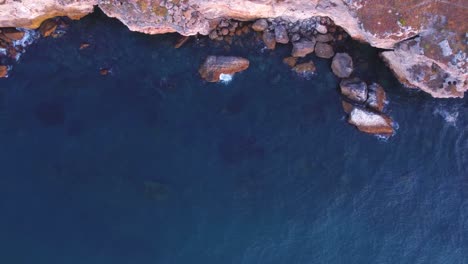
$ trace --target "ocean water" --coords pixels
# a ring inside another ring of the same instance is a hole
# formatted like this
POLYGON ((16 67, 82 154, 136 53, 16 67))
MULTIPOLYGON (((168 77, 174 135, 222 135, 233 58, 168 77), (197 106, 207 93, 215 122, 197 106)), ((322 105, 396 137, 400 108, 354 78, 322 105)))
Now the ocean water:
POLYGON ((7 79, 0 79, 0 263, 17 264, 44 263, 51 264, 218 263, 298 263, 433 263, 468 264, 468 99, 434 99, 422 93, 403 88, 378 59, 377 51, 354 42, 340 48, 354 54, 358 76, 368 81, 378 81, 385 87, 390 101, 387 109, 400 127, 392 138, 384 140, 361 133, 346 123, 339 97, 338 81, 329 69, 330 61, 313 58, 319 73, 308 80, 294 75, 282 61, 291 47, 267 51, 253 41, 247 41, 244 47, 234 45, 229 48, 208 42, 206 38, 192 39, 180 49, 173 48, 177 35, 149 36, 132 32, 116 21, 97 14, 71 24, 62 38, 41 39, 28 48, 7 79), (198 68, 206 55, 245 55, 251 62, 250 68, 226 84, 205 83, 198 75, 198 68), (104 77, 99 74, 99 68, 110 68, 112 73, 104 77), (88 49, 78 50, 82 41, 92 44, 88 49))

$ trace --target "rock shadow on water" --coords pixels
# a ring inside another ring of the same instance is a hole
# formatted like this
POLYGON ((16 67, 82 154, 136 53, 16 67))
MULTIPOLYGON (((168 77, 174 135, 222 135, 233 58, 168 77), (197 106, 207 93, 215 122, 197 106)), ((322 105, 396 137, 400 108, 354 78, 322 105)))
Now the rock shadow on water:
POLYGON ((223 113, 230 115, 234 115, 239 113, 243 111, 247 105, 248 103, 248 98, 245 94, 241 93, 237 94, 236 94, 231 97, 230 97, 225 106, 223 109, 223 113))
POLYGON ((259 144, 255 136, 240 136, 237 135, 225 137, 219 144, 218 147, 219 154, 222 160, 228 163, 232 164, 241 162, 245 160, 256 159, 262 159, 265 155, 265 148, 259 144))
POLYGON ((146 199, 156 201, 162 201, 167 200, 169 193, 169 189, 167 185, 157 181, 145 181, 143 185, 144 189, 144 195, 146 199))
POLYGON ((34 110, 36 118, 39 120, 42 125, 48 127, 55 126, 59 126, 64 124, 66 115, 65 111, 65 107, 63 103, 59 102, 41 102, 36 106, 34 110))

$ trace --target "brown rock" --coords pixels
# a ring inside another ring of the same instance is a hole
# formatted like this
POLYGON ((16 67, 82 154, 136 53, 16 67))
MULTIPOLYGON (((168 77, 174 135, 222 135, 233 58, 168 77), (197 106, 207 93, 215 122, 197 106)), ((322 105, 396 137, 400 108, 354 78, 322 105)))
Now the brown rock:
POLYGON ((83 42, 85 43, 81 43, 79 49, 81 50, 86 49, 91 45, 89 43, 83 42))
POLYGON ((330 34, 317 34, 315 37, 316 41, 318 42, 322 42, 326 43, 327 42, 331 42, 333 40, 333 36, 330 34))
POLYGON ((111 71, 110 69, 106 68, 101 68, 99 71, 100 75, 104 76, 108 75, 111 71))
POLYGON ((298 58, 296 57, 287 57, 283 59, 283 63, 284 63, 289 66, 292 67, 294 67, 297 63, 298 58))
POLYGON ((367 106, 377 111, 382 112, 384 109, 386 101, 386 95, 384 90, 383 87, 376 83, 374 83, 368 86, 368 98, 366 102, 367 106))
POLYGON ((3 28, 2 31, 3 35, 7 37, 9 39, 13 41, 21 40, 24 37, 25 33, 25 32, 17 30, 18 29, 12 28, 3 28))
POLYGON ((294 66, 292 70, 298 74, 305 77, 312 76, 314 73, 315 75, 316 68, 313 62, 311 61, 303 63, 299 64, 298 63, 295 67, 294 66))
POLYGON ((354 78, 350 79, 343 79, 340 84, 341 93, 346 97, 351 100, 360 103, 364 103, 367 99, 367 93, 368 95, 367 87, 366 83, 357 78, 354 78))
POLYGON ((57 25, 56 21, 52 19, 48 19, 43 22, 39 28, 39 31, 43 37, 47 37, 53 34, 54 33, 57 27, 57 25))
POLYGON ((317 32, 321 33, 322 34, 326 34, 327 32, 327 27, 324 25, 318 24, 316 27, 317 32))
POLYGON ((315 41, 303 40, 293 43, 292 56, 295 57, 304 57, 309 54, 314 52, 314 48, 316 43, 315 41))
POLYGON ((199 72, 202 78, 209 82, 216 82, 220 81, 220 74, 227 74, 232 75, 232 74, 246 70, 249 66, 249 61, 246 59, 241 57, 225 56, 208 56, 204 62, 200 67, 199 72))
POLYGON ((264 31, 262 37, 264 43, 267 48, 267 49, 271 49, 271 50, 275 49, 276 45, 275 35, 273 32, 266 30, 268 31, 264 31))
POLYGON ((392 135, 394 133, 393 124, 392 120, 387 116, 383 114, 379 113, 375 113, 358 107, 354 107, 352 111, 350 112, 348 120, 349 123, 357 127, 361 131, 366 133, 383 135, 388 136, 392 135))
POLYGON ((256 20, 252 25, 252 28, 254 31, 261 32, 265 31, 268 27, 268 23, 266 19, 258 19, 260 20, 256 20))
POLYGON ((281 25, 277 25, 275 28, 275 38, 276 42, 283 44, 285 44, 289 43, 289 39, 287 31, 285 27, 281 25))
POLYGON ((337 77, 342 78, 348 78, 351 74, 353 71, 353 62, 351 57, 346 53, 337 53, 333 58, 331 66, 333 72, 337 77))
POLYGON ((3 65, 0 65, 0 78, 4 78, 7 77, 8 71, 8 67, 3 65))
POLYGON ((343 110, 346 112, 344 113, 350 114, 354 107, 352 104, 344 100, 342 100, 342 104, 343 110))
POLYGON ((334 55, 333 47, 327 43, 317 42, 316 46, 315 47, 315 53, 317 57, 324 58, 328 59, 333 57, 334 55))

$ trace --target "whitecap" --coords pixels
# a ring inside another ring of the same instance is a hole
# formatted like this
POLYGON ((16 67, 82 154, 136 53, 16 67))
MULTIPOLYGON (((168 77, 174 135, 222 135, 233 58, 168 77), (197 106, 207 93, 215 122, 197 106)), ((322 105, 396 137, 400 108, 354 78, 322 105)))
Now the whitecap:
POLYGON ((456 126, 456 124, 459 114, 459 112, 455 110, 450 111, 445 109, 440 108, 436 108, 433 113, 435 114, 433 115, 438 115, 442 117, 449 125, 456 126))
POLYGON ((220 81, 225 84, 227 84, 232 81, 233 75, 221 73, 219 77, 220 81))

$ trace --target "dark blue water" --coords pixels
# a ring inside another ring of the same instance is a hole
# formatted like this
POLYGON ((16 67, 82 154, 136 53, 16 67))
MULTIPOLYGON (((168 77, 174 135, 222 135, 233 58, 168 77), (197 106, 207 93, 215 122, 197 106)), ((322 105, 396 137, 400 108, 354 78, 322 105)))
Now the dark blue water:
POLYGON ((95 15, 71 24, 67 33, 59 39, 43 39, 29 48, 8 78, 0 80, 0 263, 22 264, 39 263, 95 264, 114 263, 455 263, 468 264, 468 99, 442 100, 402 88, 379 60, 376 51, 356 43, 342 48, 352 50, 358 65, 358 75, 368 81, 379 81, 388 91, 390 115, 400 124, 396 135, 386 142, 359 132, 345 121, 337 89, 338 82, 329 69, 329 61, 313 58, 318 68, 318 75, 309 80, 296 77, 281 61, 291 47, 281 47, 271 53, 249 40, 244 47, 234 46, 227 50, 201 39, 191 41, 178 50, 172 48, 177 35, 151 36, 129 32, 121 23, 95 15), (208 54, 241 55, 250 59, 252 66, 227 85, 206 83, 199 78, 197 68, 208 54), (101 67, 113 69, 109 76, 98 75, 101 67), (79 44, 88 41, 92 47, 79 51, 79 44))

